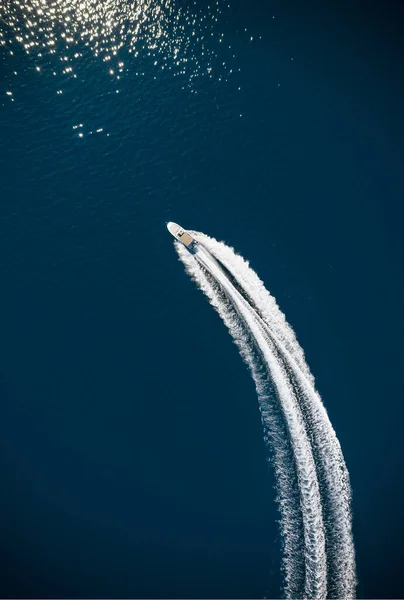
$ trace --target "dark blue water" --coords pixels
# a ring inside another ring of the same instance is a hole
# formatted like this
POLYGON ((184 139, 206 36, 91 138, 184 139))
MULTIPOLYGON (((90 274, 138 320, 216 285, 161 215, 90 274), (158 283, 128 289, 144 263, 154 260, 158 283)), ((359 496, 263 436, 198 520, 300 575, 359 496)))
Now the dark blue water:
MULTIPOLYGON (((186 14, 197 14, 195 26, 186 18, 180 56, 189 58, 184 74, 168 50, 155 58, 144 43, 136 57, 126 42, 108 63, 77 38, 67 49, 59 36, 54 54, 33 46, 28 54, 15 37, 24 25, 24 14, 11 0, 1 10, 1 91, 0 316, 1 596, 7 597, 278 597, 281 589, 280 550, 273 476, 267 462, 254 385, 220 319, 183 271, 164 225, 170 219, 228 242, 250 261, 295 329, 342 446, 351 477, 360 597, 401 597, 404 593, 401 573, 403 536, 402 349, 402 202, 404 189, 402 41, 403 11, 395 3, 280 3, 252 3, 181 5, 186 14), (64 55, 77 77, 62 72, 64 55)), ((168 19, 167 40, 177 36, 172 16, 168 19)), ((37 41, 47 36, 35 26, 33 36, 37 41)), ((54 22, 52 31, 58 36, 64 28, 54 22)))

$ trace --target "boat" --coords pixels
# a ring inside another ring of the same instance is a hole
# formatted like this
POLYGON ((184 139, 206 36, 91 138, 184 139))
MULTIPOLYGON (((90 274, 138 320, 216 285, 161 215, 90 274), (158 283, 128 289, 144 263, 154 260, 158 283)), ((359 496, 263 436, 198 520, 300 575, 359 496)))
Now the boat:
POLYGON ((175 239, 181 243, 191 252, 195 252, 197 249, 198 241, 187 231, 179 225, 173 222, 168 222, 167 227, 168 231, 172 234, 175 239))

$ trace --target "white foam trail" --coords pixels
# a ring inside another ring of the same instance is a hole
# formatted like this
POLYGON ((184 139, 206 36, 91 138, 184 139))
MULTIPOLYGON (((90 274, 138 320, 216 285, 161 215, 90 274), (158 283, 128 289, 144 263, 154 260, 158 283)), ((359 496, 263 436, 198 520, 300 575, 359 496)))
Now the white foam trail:
POLYGON ((197 236, 212 255, 224 265, 253 301, 266 325, 299 390, 298 397, 311 438, 325 506, 325 517, 328 567, 329 597, 344 598, 354 598, 356 585, 355 556, 352 532, 351 505, 351 491, 349 477, 339 442, 320 397, 314 386, 314 379, 304 358, 304 354, 296 339, 294 332, 287 323, 275 300, 265 288, 262 282, 244 259, 223 243, 198 233, 197 236))
POLYGON ((251 370, 258 392, 263 423, 268 432, 274 455, 274 463, 278 484, 278 499, 281 515, 281 528, 284 538, 285 596, 290 597, 302 596, 303 591, 299 587, 301 567, 298 554, 299 493, 301 506, 305 545, 305 597, 326 597, 326 576, 328 580, 328 597, 354 598, 356 584, 355 563, 350 506, 351 494, 348 474, 340 446, 320 397, 314 387, 314 381, 292 328, 287 323, 275 300, 246 261, 226 245, 198 232, 192 232, 202 243, 196 257, 192 256, 181 246, 177 245, 177 250, 188 271, 207 295, 225 322, 251 370), (299 489, 297 494, 288 474, 288 452, 276 421, 271 396, 268 392, 268 383, 257 365, 257 358, 248 342, 248 333, 252 335, 268 367, 287 421, 296 467, 299 489), (216 258, 228 271, 238 287, 251 301, 246 300, 232 284, 212 256, 216 258), (239 314, 233 314, 223 295, 223 290, 239 314), (325 513, 325 526, 327 555, 325 565, 323 515, 325 513), (198 264, 197 259, 214 279, 210 281, 198 264), (321 487, 321 500, 318 494, 318 481, 314 465, 313 454, 321 487), (315 495, 306 494, 310 485, 315 495))
MULTIPOLYGON (((320 494, 313 454, 300 408, 282 362, 278 359, 276 350, 267 335, 260 320, 245 300, 229 281, 212 257, 201 247, 194 258, 184 248, 178 247, 178 252, 188 271, 200 285, 222 317, 240 348, 243 356, 252 368, 252 373, 255 379, 265 426, 271 431, 271 425, 267 413, 270 409, 270 400, 263 381, 257 375, 252 354, 240 333, 240 319, 230 319, 228 309, 212 286, 208 287, 207 282, 195 259, 207 270, 231 301, 255 342, 271 375, 288 429, 297 475, 304 536, 305 568, 304 596, 308 598, 322 598, 326 597, 327 574, 325 550, 325 538, 320 494)), ((302 595, 302 590, 297 590, 294 581, 295 575, 294 568, 299 559, 293 550, 293 542, 285 539, 285 592, 289 597, 302 595)), ((285 534, 292 533, 293 524, 297 507, 295 506, 291 515, 281 507, 282 521, 282 528, 285 534)), ((285 477, 285 466, 278 466, 277 476, 285 477)), ((282 481, 281 500, 288 500, 283 494, 288 486, 282 481)), ((279 456, 284 448, 280 448, 275 454, 279 456)))

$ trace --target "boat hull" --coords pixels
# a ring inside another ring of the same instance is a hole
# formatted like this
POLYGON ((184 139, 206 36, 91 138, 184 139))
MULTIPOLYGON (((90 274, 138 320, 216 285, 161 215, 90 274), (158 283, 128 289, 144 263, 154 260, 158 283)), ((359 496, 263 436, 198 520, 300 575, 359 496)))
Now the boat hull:
POLYGON ((175 239, 182 244, 191 252, 195 252, 197 248, 198 242, 191 234, 179 225, 173 222, 168 222, 167 227, 168 231, 172 234, 175 239))

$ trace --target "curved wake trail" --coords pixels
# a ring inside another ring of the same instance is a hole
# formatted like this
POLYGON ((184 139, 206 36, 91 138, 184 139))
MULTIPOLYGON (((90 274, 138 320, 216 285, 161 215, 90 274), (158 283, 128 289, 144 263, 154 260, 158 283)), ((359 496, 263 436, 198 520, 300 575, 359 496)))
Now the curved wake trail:
POLYGON ((235 253, 233 249, 203 234, 198 234, 198 238, 215 258, 221 262, 253 301, 274 340, 292 379, 311 439, 323 498, 323 512, 325 516, 328 572, 328 597, 343 598, 354 598, 356 582, 355 559, 352 531, 351 504, 351 491, 349 477, 340 445, 320 396, 314 386, 314 379, 305 361, 303 350, 298 343, 293 330, 287 323, 274 298, 265 288, 262 282, 244 259, 235 253))
POLYGON ((281 516, 280 524, 283 540, 283 564, 285 596, 291 598, 301 597, 312 598, 353 598, 356 584, 354 551, 351 526, 349 477, 338 441, 320 397, 314 387, 314 381, 292 328, 286 322, 274 299, 245 260, 224 244, 197 232, 191 232, 201 242, 195 255, 191 255, 182 245, 175 243, 177 252, 187 271, 207 296, 224 321, 250 370, 256 385, 263 425, 272 454, 277 484, 277 499, 281 516))

